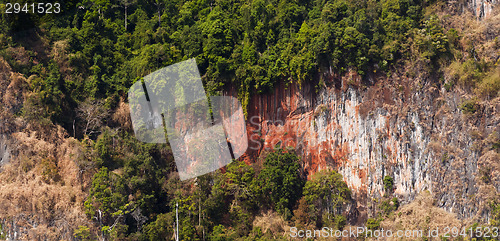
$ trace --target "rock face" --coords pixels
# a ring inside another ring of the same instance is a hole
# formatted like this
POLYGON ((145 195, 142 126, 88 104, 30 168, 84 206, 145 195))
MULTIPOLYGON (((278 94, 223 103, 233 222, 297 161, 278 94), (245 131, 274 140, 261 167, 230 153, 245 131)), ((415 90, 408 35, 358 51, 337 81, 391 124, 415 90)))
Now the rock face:
POLYGON ((8 125, 7 121, 3 118, 4 116, 2 112, 4 112, 6 108, 7 104, 4 104, 3 100, 7 94, 7 90, 10 82, 11 69, 9 65, 5 62, 3 58, 0 58, 0 167, 9 162, 10 151, 9 150, 6 133, 8 132, 8 125))
POLYGON ((475 16, 479 18, 479 19, 488 18, 490 17, 492 13, 495 6, 493 6, 499 2, 496 0, 468 0, 467 3, 468 7, 471 9, 475 16))
POLYGON ((5 136, 0 135, 0 167, 4 165, 9 162, 10 156, 10 152, 9 148, 7 144, 7 141, 5 136))
POLYGON ((482 136, 498 135, 500 131, 500 99, 477 105, 477 113, 464 114, 459 107, 466 97, 459 93, 436 88, 432 83, 395 75, 389 78, 383 77, 376 79, 372 77, 365 84, 353 71, 341 78, 331 78, 319 92, 312 85, 299 87, 293 84, 277 86, 273 94, 255 96, 250 100, 247 121, 247 129, 249 137, 249 150, 246 161, 258 160, 259 155, 275 147, 292 148, 302 157, 304 171, 309 175, 323 169, 334 169, 341 173, 354 195, 360 215, 350 222, 361 222, 376 211, 376 200, 386 193, 383 182, 385 175, 394 178, 394 194, 404 203, 410 202, 422 190, 429 190, 437 201, 436 205, 456 214, 460 218, 475 218, 488 219, 485 209, 487 196, 495 195, 500 189, 499 154, 485 147, 480 137, 470 133, 482 136), (489 185, 484 184, 479 178, 486 163, 497 163, 488 169, 489 185))
POLYGON ((451 0, 447 1, 448 9, 455 13, 460 15, 464 13, 464 11, 471 11, 474 16, 478 19, 481 20, 490 18, 492 16, 493 12, 498 5, 499 1, 497 0, 451 0))

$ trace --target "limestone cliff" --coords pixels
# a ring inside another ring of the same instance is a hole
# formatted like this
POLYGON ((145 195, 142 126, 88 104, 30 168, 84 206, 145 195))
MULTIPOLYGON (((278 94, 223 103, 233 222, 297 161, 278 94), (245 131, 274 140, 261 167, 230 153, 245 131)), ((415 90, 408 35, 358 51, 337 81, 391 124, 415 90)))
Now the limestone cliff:
MULTIPOLYGON (((312 83, 301 86, 281 83, 272 93, 254 96, 250 99, 247 122, 250 149, 246 161, 256 160, 267 150, 277 147, 293 148, 302 156, 304 172, 309 175, 322 169, 329 168, 338 170, 355 194, 359 216, 350 218, 354 223, 376 214, 376 201, 385 195, 383 180, 386 175, 394 179, 394 194, 404 203, 410 202, 422 191, 429 190, 436 201, 435 205, 455 214, 461 219, 473 219, 487 222, 489 218, 488 207, 490 200, 498 197, 500 190, 500 157, 498 148, 500 135, 500 98, 477 101, 469 88, 446 88, 446 82, 449 76, 440 77, 416 66, 408 66, 395 71, 389 76, 373 74, 363 79, 352 70, 341 77, 329 71, 323 72, 318 78, 322 84, 312 83), (473 112, 463 107, 467 103, 472 106, 473 112)), ((486 59, 498 60, 498 52, 488 46, 499 33, 498 14, 494 15, 496 0, 473 0, 460 3, 451 1, 447 3, 452 10, 470 11, 480 20, 465 26, 458 20, 462 15, 457 13, 444 22, 447 28, 460 29, 470 39, 486 59)), ((477 58, 473 50, 470 58, 477 58)))
POLYGON ((472 0, 468 1, 468 7, 473 11, 474 15, 481 19, 484 18, 489 18, 491 15, 495 6, 498 2, 497 0, 472 0))
POLYGON ((486 19, 491 17, 495 9, 498 5, 498 0, 463 0, 461 1, 457 0, 451 0, 447 1, 448 7, 457 14, 462 14, 466 11, 471 11, 476 18, 481 19, 486 19))
POLYGON ((251 100, 247 127, 250 138, 250 156, 257 156, 265 150, 277 147, 286 148, 293 147, 303 158, 303 167, 306 173, 311 174, 325 168, 332 168, 339 171, 355 194, 362 220, 375 211, 372 200, 384 196, 383 177, 388 176, 394 177, 395 189, 394 194, 405 203, 410 202, 422 190, 430 190, 436 200, 438 206, 456 214, 461 218, 489 218, 484 210, 488 197, 500 191, 500 170, 498 150, 479 147, 489 144, 478 135, 497 140, 500 130, 500 98, 478 104, 480 109, 474 114, 464 114, 459 105, 469 96, 458 91, 447 92, 444 87, 438 87, 431 81, 394 74, 389 77, 372 77, 365 83, 353 71, 340 78, 330 78, 325 87, 318 91, 312 86, 280 85, 272 94, 254 96, 251 100), (484 185, 481 176, 486 167, 491 178, 490 185, 484 185))

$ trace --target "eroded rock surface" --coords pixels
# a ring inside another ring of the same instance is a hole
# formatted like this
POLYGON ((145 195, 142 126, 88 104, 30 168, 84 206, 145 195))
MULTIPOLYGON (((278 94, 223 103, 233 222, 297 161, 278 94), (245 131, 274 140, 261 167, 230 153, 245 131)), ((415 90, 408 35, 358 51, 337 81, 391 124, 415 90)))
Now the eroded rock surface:
POLYGON ((484 210, 488 198, 500 191, 499 155, 484 142, 482 138, 500 133, 500 98, 479 104, 477 112, 466 114, 460 108, 461 103, 470 97, 458 91, 448 92, 429 81, 393 75, 389 78, 381 77, 376 80, 374 76, 366 83, 362 83, 360 76, 352 72, 341 78, 332 79, 318 92, 311 86, 282 85, 277 87, 273 94, 254 96, 250 101, 247 122, 250 150, 247 161, 258 160, 258 156, 273 148, 294 148, 302 157, 304 170, 309 175, 326 168, 336 169, 342 175, 354 194, 360 216, 356 219, 363 220, 375 212, 375 200, 385 195, 383 180, 386 175, 394 178, 394 193, 404 204, 412 201, 418 193, 428 189, 437 201, 437 206, 454 213, 460 218, 488 218, 484 210), (490 179, 488 184, 480 180, 486 165, 490 179))
POLYGON ((9 162, 10 156, 10 150, 7 144, 7 141, 5 136, 0 135, 0 166, 2 166, 9 162))

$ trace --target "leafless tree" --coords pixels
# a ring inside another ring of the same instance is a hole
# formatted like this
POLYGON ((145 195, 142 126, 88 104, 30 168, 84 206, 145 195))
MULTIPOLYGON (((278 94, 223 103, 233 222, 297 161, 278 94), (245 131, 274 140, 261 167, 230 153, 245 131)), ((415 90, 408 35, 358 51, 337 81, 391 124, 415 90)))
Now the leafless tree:
POLYGON ((136 221, 137 225, 137 229, 140 231, 142 229, 142 225, 148 220, 148 218, 142 214, 142 209, 141 211, 140 207, 137 207, 131 214, 135 221, 136 221))
POLYGON ((154 3, 154 4, 157 8, 158 16, 158 27, 162 26, 161 25, 161 11, 162 7, 164 4, 164 0, 155 0, 154 3))
POLYGON ((89 135, 93 134, 102 126, 103 122, 109 115, 109 111, 105 108, 102 100, 87 99, 78 106, 77 112, 77 116, 84 121, 83 126, 84 132, 83 130, 84 135, 89 135))
POLYGON ((127 14, 128 7, 136 3, 137 0, 120 0, 121 5, 124 9, 125 25, 125 31, 127 31, 127 22, 128 12, 127 14))

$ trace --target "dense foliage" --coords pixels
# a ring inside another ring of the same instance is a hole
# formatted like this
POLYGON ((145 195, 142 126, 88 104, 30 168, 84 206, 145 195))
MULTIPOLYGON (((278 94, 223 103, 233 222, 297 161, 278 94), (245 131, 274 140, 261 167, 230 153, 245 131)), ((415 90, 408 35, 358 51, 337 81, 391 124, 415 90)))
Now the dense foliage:
POLYGON ((270 199, 269 201, 273 204, 275 209, 289 219, 291 215, 291 211, 296 201, 298 200, 302 193, 303 181, 300 176, 300 167, 298 162, 298 158, 296 155, 289 153, 283 153, 281 149, 277 152, 271 153, 267 156, 264 164, 264 168, 259 175, 259 179, 263 194, 270 199))
POLYGON ((351 193, 346 183, 342 180, 342 176, 336 172, 322 171, 313 175, 312 179, 305 184, 304 191, 304 199, 306 204, 308 204, 307 209, 308 211, 306 220, 315 221, 316 227, 334 226, 341 230, 346 223, 346 218, 342 215, 344 206, 349 203, 351 199, 351 193))
MULTIPOLYGON (((340 175, 335 172, 322 172, 306 183, 300 172, 299 159, 295 154, 279 149, 269 153, 261 169, 256 171, 257 164, 249 165, 241 161, 233 161, 225 170, 202 176, 191 182, 181 182, 172 170, 173 163, 168 152, 168 148, 141 144, 127 136, 118 135, 105 131, 96 142, 87 140, 97 150, 92 158, 98 170, 94 176, 85 207, 87 215, 97 223, 102 231, 102 236, 114 239, 121 237, 137 238, 141 240, 162 240, 172 237, 175 212, 175 206, 179 204, 179 235, 182 240, 197 240, 205 238, 216 240, 234 239, 239 237, 260 238, 271 238, 272 233, 263 234, 258 227, 254 227, 254 220, 259 214, 271 210, 281 214, 283 219, 291 219, 304 211, 297 204, 297 200, 304 199, 311 205, 311 211, 320 214, 325 212, 327 219, 333 218, 343 225, 346 220, 342 210, 350 201, 350 192, 340 175), (329 184, 323 186, 324 181, 329 184)), ((74 232, 79 238, 89 235, 84 226, 74 232)))
MULTIPOLYGON (((212 94, 228 83, 238 88, 245 107, 250 93, 269 91, 279 81, 296 81, 300 83, 318 77, 319 71, 333 71, 339 74, 352 67, 362 74, 379 67, 385 70, 406 52, 409 47, 407 41, 413 30, 423 27, 430 30, 426 32, 437 36, 423 39, 419 46, 425 48, 444 38, 438 31, 433 20, 422 24, 422 6, 426 3, 416 0, 355 1, 339 0, 334 1, 318 0, 301 1, 275 0, 248 0, 244 1, 212 0, 193 1, 189 0, 161 1, 138 0, 134 1, 103 0, 99 1, 65 1, 62 13, 56 17, 29 15, 20 22, 16 20, 23 16, 3 14, 0 20, 2 39, 12 45, 17 45, 15 39, 8 39, 9 33, 17 33, 31 26, 40 26, 51 42, 64 41, 65 63, 70 70, 61 75, 56 60, 32 56, 35 61, 19 66, 17 70, 29 76, 34 74, 46 80, 32 87, 40 92, 36 101, 52 108, 46 115, 60 122, 71 122, 61 115, 62 111, 69 111, 74 104, 91 97, 112 99, 119 95, 124 95, 133 82, 158 68, 190 58, 196 58, 206 86, 212 94)), ((432 59, 447 48, 447 41, 442 42, 426 51, 425 56, 432 59)))

